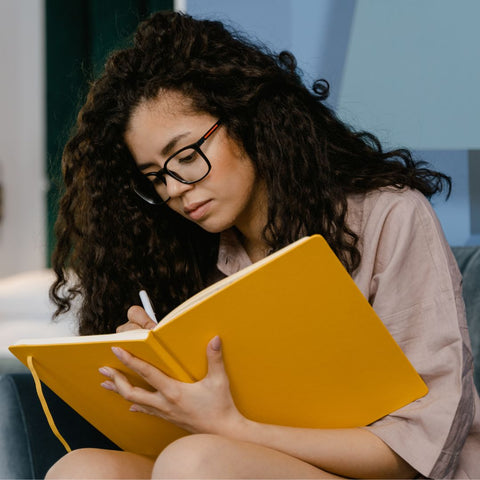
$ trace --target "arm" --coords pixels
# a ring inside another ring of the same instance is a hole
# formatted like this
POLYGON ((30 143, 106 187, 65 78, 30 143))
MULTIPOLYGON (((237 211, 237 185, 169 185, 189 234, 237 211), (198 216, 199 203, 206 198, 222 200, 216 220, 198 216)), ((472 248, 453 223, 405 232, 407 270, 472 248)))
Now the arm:
POLYGON ((365 203, 366 222, 360 234, 364 239, 362 253, 362 267, 354 278, 391 334, 429 388, 427 395, 370 425, 366 429, 378 436, 426 478, 454 478, 462 448, 474 417, 474 392, 471 380, 468 339, 461 289, 461 278, 456 264, 430 204, 419 192, 406 190, 400 193, 390 191, 371 195, 365 203))
POLYGON ((390 449, 386 444, 373 434, 364 429, 317 429, 297 428, 263 424, 246 419, 237 409, 230 394, 228 378, 224 368, 219 339, 214 339, 208 344, 207 353, 209 367, 207 376, 199 382, 188 384, 173 380, 152 366, 120 349, 113 351, 125 365, 140 374, 156 391, 150 392, 137 387, 133 387, 121 373, 109 368, 102 369, 102 373, 110 378, 103 386, 120 394, 133 404, 131 410, 159 416, 168 420, 193 433, 211 433, 235 439, 259 444, 283 452, 338 475, 360 478, 413 478, 417 472, 390 449))
POLYGON ((229 436, 243 440, 254 442, 283 452, 303 460, 327 471, 348 477, 361 478, 414 478, 417 473, 413 468, 394 452, 381 440, 369 431, 360 428, 352 429, 314 429, 298 428, 261 424, 245 419, 235 432, 229 432, 229 436))

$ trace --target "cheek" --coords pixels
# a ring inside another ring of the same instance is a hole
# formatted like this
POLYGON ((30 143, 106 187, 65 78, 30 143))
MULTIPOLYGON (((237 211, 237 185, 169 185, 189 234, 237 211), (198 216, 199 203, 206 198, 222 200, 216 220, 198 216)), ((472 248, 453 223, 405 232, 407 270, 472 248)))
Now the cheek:
POLYGON ((233 176, 232 181, 230 185, 230 190, 236 194, 238 202, 243 203, 249 199, 253 192, 256 181, 256 177, 254 173, 250 169, 237 172, 235 176, 233 176))
POLYGON ((221 189, 224 195, 231 196, 239 196, 243 197, 251 192, 256 180, 256 175, 253 166, 245 159, 236 160, 224 163, 219 165, 215 172, 212 168, 212 180, 217 187, 221 189))

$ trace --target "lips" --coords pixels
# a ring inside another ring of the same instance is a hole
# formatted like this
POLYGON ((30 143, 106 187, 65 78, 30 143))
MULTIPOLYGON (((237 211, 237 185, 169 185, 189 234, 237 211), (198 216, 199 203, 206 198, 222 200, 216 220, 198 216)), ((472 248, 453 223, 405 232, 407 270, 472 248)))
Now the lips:
POLYGON ((189 214, 195 210, 208 202, 210 200, 206 200, 206 201, 192 203, 184 207, 184 212, 187 214, 189 214))
POLYGON ((201 218, 206 212, 208 208, 210 201, 211 200, 207 200, 205 201, 192 203, 185 206, 184 209, 185 214, 187 215, 191 218, 195 220, 197 220, 201 218))

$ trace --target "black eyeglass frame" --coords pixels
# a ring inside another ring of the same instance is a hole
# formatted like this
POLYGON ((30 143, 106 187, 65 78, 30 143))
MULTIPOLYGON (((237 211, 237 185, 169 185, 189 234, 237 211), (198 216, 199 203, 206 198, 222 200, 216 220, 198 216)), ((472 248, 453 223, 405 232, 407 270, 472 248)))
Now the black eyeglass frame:
MULTIPOLYGON (((166 185, 165 175, 168 175, 183 184, 192 184, 197 183, 204 179, 210 172, 212 167, 210 162, 200 147, 218 128, 221 124, 221 120, 218 120, 198 141, 184 147, 183 147, 168 157, 164 164, 163 168, 155 172, 151 172, 141 175, 144 177, 155 177, 161 181, 166 185), (171 160, 182 152, 189 149, 193 149, 203 158, 206 163, 208 168, 205 174, 201 178, 191 181, 186 180, 179 176, 175 172, 168 170, 168 162, 171 160)), ((161 205, 166 203, 170 200, 170 196, 168 199, 164 200, 157 194, 159 201, 155 201, 147 197, 134 187, 133 188, 136 194, 146 202, 153 205, 161 205)))

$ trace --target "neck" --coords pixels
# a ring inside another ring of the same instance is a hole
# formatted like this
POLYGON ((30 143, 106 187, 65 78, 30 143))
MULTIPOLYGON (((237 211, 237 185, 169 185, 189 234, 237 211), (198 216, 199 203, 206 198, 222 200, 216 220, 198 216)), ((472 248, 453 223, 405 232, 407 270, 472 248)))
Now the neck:
POLYGON ((246 237, 239 231, 239 238, 241 243, 250 259, 253 263, 264 258, 269 253, 269 247, 263 239, 264 238, 256 238, 254 239, 246 237))
POLYGON ((266 221, 263 216, 259 215, 255 222, 251 222, 248 226, 248 228, 237 228, 239 239, 241 243, 252 262, 255 262, 263 258, 268 255, 270 248, 263 235, 263 231, 266 224, 266 221))
POLYGON ((269 247, 263 236, 263 231, 267 223, 268 213, 268 204, 266 190, 264 183, 257 185, 257 189, 251 200, 249 208, 246 210, 246 214, 239 220, 235 226, 239 234, 239 239, 253 263, 265 257, 269 251, 269 247))

